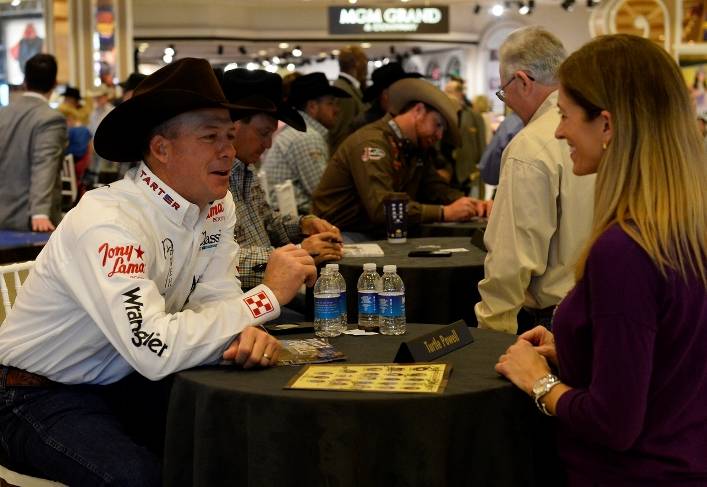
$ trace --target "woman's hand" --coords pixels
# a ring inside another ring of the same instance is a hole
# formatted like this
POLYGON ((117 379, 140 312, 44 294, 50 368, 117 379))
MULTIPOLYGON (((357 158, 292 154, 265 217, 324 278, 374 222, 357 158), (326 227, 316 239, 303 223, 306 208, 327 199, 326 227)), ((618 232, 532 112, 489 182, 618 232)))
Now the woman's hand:
POLYGON ((495 367, 496 371, 507 378, 523 391, 530 395, 535 382, 551 371, 545 358, 539 354, 529 341, 519 336, 517 341, 507 349, 506 353, 500 356, 499 360, 495 367))
POLYGON ((526 340, 532 344, 537 352, 548 360, 554 367, 558 368, 559 366, 555 346, 554 335, 546 328, 542 326, 536 326, 536 327, 520 335, 520 338, 526 340))

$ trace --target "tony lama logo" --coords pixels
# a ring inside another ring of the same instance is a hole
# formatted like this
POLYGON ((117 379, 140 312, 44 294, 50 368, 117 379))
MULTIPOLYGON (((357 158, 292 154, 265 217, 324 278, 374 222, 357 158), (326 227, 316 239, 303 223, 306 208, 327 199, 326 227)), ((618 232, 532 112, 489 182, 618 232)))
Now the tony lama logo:
POLYGON ((142 311, 143 307, 142 298, 140 294, 140 287, 136 287, 124 293, 123 292, 125 309, 127 318, 131 326, 131 330, 133 335, 132 342, 134 346, 139 347, 144 346, 157 356, 161 357, 163 353, 168 347, 159 337, 159 333, 148 333, 142 329, 143 321, 142 311))
POLYGON ((158 197, 162 197, 165 202, 176 210, 178 210, 180 207, 179 203, 174 200, 174 199, 159 186, 157 182, 153 181, 151 177, 143 170, 141 170, 141 174, 140 176, 143 182, 151 189, 156 193, 158 197))
POLYGON ((220 231, 216 234, 207 235, 205 231, 201 234, 203 239, 200 245, 200 250, 204 250, 212 248, 217 246, 220 240, 221 235, 220 231))
POLYGON ((110 269, 106 277, 111 277, 116 274, 136 275, 145 273, 145 266, 143 256, 144 252, 139 244, 137 248, 134 245, 112 246, 106 242, 100 245, 98 249, 102 267, 110 269), (133 258, 138 259, 144 262, 132 262, 133 258))
POLYGON ((217 203, 210 207, 208 212, 207 219, 212 218, 212 222, 217 222, 225 220, 225 216, 223 215, 224 209, 222 203, 217 203))
POLYGON ((167 274, 165 280, 165 289, 172 287, 173 283, 173 271, 174 249, 173 241, 169 238, 165 238, 162 242, 163 254, 165 259, 167 263, 167 274))

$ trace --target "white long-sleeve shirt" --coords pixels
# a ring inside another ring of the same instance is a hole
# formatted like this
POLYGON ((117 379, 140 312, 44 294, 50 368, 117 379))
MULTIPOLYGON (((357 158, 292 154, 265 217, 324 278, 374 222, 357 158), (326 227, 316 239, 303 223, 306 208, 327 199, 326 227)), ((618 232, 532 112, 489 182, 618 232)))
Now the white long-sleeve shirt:
POLYGON ((176 371, 217 360, 234 337, 247 326, 259 324, 277 317, 281 308, 268 286, 261 285, 244 294, 237 278, 238 247, 233 238, 235 211, 232 196, 228 194, 202 211, 184 199, 155 176, 144 163, 120 181, 87 193, 74 210, 68 213, 39 256, 0 332, 0 363, 40 374, 58 382, 104 384, 115 382, 135 370, 151 379, 158 379, 176 371))
POLYGON ((574 266, 590 232, 593 210, 595 176, 577 176, 572 173, 573 164, 566 141, 555 139, 554 133, 560 119, 556 108, 557 92, 552 92, 536 111, 527 125, 513 139, 503 153, 500 180, 484 239, 488 251, 485 263, 485 277, 478 286, 482 301, 476 304, 475 311, 480 327, 513 333, 517 332, 517 314, 522 306, 541 309, 556 305, 574 285, 574 266))

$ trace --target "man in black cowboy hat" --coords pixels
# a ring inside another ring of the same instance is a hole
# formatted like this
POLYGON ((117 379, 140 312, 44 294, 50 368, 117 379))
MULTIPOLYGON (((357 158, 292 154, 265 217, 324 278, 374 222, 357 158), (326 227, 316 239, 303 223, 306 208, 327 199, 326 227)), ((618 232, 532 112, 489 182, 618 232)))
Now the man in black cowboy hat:
POLYGON ((133 97, 109 113, 99 126, 94 140, 97 153, 118 162, 143 161, 118 182, 87 193, 66 217, 41 254, 0 330, 0 404, 2 447, 10 461, 34 473, 72 485, 160 485, 159 452, 165 418, 153 393, 160 385, 152 383, 178 370, 231 358, 245 367, 272 365, 277 359, 279 342, 255 326, 278 316, 280 305, 290 301, 304 281, 311 284, 316 277, 315 265, 307 252, 292 245, 274 251, 261 285, 243 294, 237 280, 237 245, 232 236, 236 218, 233 200, 228 192, 230 170, 235 156, 233 119, 253 111, 275 111, 274 104, 255 99, 229 104, 208 62, 186 57, 159 70, 139 84, 133 97))
POLYGON ((300 242, 301 247, 315 255, 315 264, 342 258, 341 238, 340 232, 329 223, 312 215, 303 216, 297 219, 274 212, 269 205, 253 168, 265 150, 269 148, 279 119, 300 133, 306 130, 304 120, 296 110, 283 103, 282 77, 263 70, 248 70, 239 68, 225 72, 221 82, 226 97, 232 103, 238 103, 243 100, 258 99, 271 102, 277 107, 275 113, 267 112, 254 113, 235 122, 235 137, 236 159, 231 174, 230 190, 235 203, 237 220, 234 236, 240 247, 239 266, 241 282, 244 289, 249 289, 261 283, 265 266, 274 247, 300 242))
POLYGON ((135 72, 129 75, 127 79, 118 85, 122 88, 123 94, 122 92, 121 102, 124 102, 130 99, 133 95, 134 91, 137 87, 140 82, 144 80, 147 76, 141 73, 135 72))
POLYGON ((378 120, 384 116, 390 111, 389 92, 388 88, 395 82, 401 79, 410 78, 422 78, 421 74, 414 72, 406 72, 400 63, 395 62, 391 62, 373 71, 371 78, 372 82, 363 92, 363 101, 370 104, 370 108, 360 115, 353 121, 352 126, 353 131, 357 130, 363 126, 378 120))
POLYGON ((330 85, 325 75, 319 71, 296 78, 292 83, 288 102, 298 110, 306 124, 306 132, 300 132, 288 126, 275 137, 273 148, 266 154, 263 166, 272 195, 274 191, 274 186, 290 180, 294 188, 297 207, 300 214, 309 214, 312 193, 318 184, 329 157, 328 139, 328 129, 334 126, 338 115, 337 98, 349 98, 348 94, 342 90, 330 85))
POLYGON ((424 80, 408 78, 397 81, 390 88, 391 113, 376 122, 363 127, 347 138, 330 160, 313 197, 313 213, 331 222, 355 239, 374 237, 384 231, 384 199, 394 192, 406 192, 411 200, 408 207, 409 223, 444 221, 463 221, 475 216, 484 216, 488 210, 485 203, 465 196, 462 192, 452 188, 439 177, 433 165, 430 151, 447 130, 453 142, 459 144, 458 113, 459 107, 437 88, 424 80), (353 233, 364 233, 366 236, 354 236, 353 233))

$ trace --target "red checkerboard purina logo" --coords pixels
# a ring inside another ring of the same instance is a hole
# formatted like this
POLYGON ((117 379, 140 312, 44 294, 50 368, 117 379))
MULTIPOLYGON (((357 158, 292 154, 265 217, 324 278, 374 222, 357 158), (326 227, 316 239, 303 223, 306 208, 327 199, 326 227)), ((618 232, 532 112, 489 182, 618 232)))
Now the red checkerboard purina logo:
POLYGON ((244 299, 245 304, 246 303, 254 318, 257 318, 263 315, 268 313, 273 310, 273 306, 271 302, 266 293, 262 291, 253 296, 250 296, 244 299))

